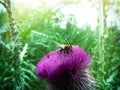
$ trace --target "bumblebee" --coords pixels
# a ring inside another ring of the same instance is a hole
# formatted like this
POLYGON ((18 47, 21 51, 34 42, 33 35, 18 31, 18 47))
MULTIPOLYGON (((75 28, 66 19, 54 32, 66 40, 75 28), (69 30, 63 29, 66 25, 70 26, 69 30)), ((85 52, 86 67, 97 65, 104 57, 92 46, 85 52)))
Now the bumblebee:
POLYGON ((72 46, 70 45, 62 45, 64 44, 58 46, 60 52, 69 53, 71 50, 72 52, 72 46))

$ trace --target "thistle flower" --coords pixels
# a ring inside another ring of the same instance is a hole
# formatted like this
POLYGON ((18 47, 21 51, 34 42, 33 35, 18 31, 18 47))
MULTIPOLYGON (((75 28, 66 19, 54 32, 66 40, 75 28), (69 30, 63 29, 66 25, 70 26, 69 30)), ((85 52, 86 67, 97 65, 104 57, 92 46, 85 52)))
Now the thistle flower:
POLYGON ((36 69, 36 73, 40 78, 48 80, 47 81, 47 85, 46 90, 95 90, 94 86, 95 82, 94 78, 92 76, 89 72, 88 68, 89 64, 91 58, 90 55, 85 52, 84 49, 83 49, 78 46, 66 46, 64 45, 58 50, 53 51, 44 56, 38 63, 36 69))

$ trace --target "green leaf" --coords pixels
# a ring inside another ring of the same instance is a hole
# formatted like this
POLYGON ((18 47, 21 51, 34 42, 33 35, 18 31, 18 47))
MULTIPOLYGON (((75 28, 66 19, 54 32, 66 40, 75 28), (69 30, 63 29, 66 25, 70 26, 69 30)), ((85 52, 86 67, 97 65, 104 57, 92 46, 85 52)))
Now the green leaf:
POLYGON ((7 24, 9 23, 5 24, 1 27, 0 28, 0 34, 5 33, 6 32, 9 25, 7 24))
POLYGON ((29 74, 34 78, 36 78, 35 72, 34 74, 31 70, 30 70, 22 68, 22 71, 29 74))

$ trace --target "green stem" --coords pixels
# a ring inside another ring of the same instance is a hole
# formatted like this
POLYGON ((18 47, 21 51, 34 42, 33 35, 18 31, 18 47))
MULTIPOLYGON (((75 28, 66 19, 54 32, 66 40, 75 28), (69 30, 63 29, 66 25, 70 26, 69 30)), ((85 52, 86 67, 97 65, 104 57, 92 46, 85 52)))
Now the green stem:
POLYGON ((0 2, 6 9, 8 14, 10 27, 11 31, 11 36, 13 44, 12 52, 13 56, 12 56, 14 64, 14 81, 13 79, 14 83, 12 84, 14 84, 13 88, 14 86, 14 90, 15 90, 19 87, 20 79, 20 66, 19 51, 18 37, 18 33, 16 28, 15 21, 12 10, 12 7, 11 0, 7 0, 6 3, 1 1, 0 2))
POLYGON ((104 65, 104 40, 103 36, 104 28, 104 19, 103 6, 103 0, 100 0, 99 4, 100 2, 100 7, 99 11, 100 9, 99 20, 99 39, 98 37, 99 43, 99 62, 101 62, 100 65, 102 67, 100 67, 102 70, 102 75, 103 77, 102 78, 104 79, 105 68, 104 67, 105 63, 104 65))

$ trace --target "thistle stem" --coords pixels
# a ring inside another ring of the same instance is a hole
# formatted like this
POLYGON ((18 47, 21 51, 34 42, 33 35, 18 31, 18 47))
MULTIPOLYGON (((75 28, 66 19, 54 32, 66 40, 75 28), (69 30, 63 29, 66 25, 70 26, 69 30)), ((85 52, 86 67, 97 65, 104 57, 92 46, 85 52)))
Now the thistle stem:
POLYGON ((105 72, 104 63, 104 40, 103 36, 104 28, 104 19, 103 6, 103 0, 100 0, 99 3, 99 8, 100 6, 99 11, 99 39, 98 37, 99 45, 99 62, 102 62, 100 64, 103 71, 102 75, 103 77, 101 78, 105 78, 104 77, 103 73, 105 72))
POLYGON ((14 86, 13 85, 14 89, 15 90, 19 87, 20 79, 20 66, 19 51, 18 37, 18 33, 16 27, 15 21, 12 10, 12 5, 11 0, 6 0, 6 3, 1 1, 0 2, 5 8, 7 11, 9 19, 10 29, 11 29, 10 34, 11 34, 10 37, 11 38, 13 43, 12 50, 12 56, 13 54, 12 58, 14 63, 14 80, 13 78, 14 86))

